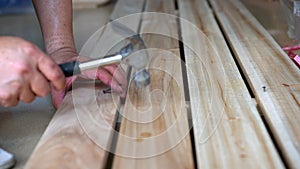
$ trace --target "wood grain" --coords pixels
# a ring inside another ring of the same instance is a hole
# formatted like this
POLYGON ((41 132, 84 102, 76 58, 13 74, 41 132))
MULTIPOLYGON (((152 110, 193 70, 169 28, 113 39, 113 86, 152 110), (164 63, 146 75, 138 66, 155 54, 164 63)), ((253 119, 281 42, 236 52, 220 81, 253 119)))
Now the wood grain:
MULTIPOLYGON (((99 88, 95 88, 95 81, 87 82, 88 87, 80 84, 83 82, 73 83, 73 89, 77 88, 66 95, 62 104, 55 114, 49 125, 27 163, 25 168, 30 169, 39 168, 37 169, 48 168, 86 168, 91 169, 105 168, 108 152, 113 141, 112 137, 114 130, 116 119, 116 113, 119 106, 119 96, 107 94, 105 96, 101 91, 108 86, 102 86, 99 88)), ((117 51, 123 43, 121 43, 126 36, 119 34, 113 29, 111 24, 107 24, 94 33, 82 48, 80 55, 95 58, 117 51)), ((130 18, 129 22, 126 16, 138 12, 135 10, 129 10, 136 8, 142 10, 143 5, 143 1, 131 0, 125 2, 120 0, 116 5, 111 18, 117 20, 127 26, 135 31, 139 28, 140 14, 130 18)))
POLYGON ((259 106, 262 110, 270 128, 289 168, 300 168, 300 113, 299 115, 300 106, 299 102, 300 98, 300 71, 281 49, 280 47, 268 33, 245 7, 242 3, 237 0, 209 0, 223 29, 231 47, 238 61, 257 100, 259 106), (266 90, 263 89, 265 86, 266 90))
POLYGON ((32 169, 36 168, 40 169, 51 168, 91 168, 104 168, 106 163, 107 153, 105 150, 109 150, 111 141, 111 132, 114 128, 115 119, 115 115, 118 105, 114 103, 110 94, 104 95, 101 90, 106 87, 102 85, 95 91, 94 83, 82 85, 78 88, 68 93, 59 109, 58 109, 42 137, 27 163, 25 167, 27 169, 32 169), (97 141, 90 138, 91 132, 97 132, 99 137, 97 141))
MULTIPOLYGON (((142 89, 138 89, 131 85, 129 89, 125 104, 121 126, 113 164, 113 168, 194 168, 187 116, 185 108, 185 102, 182 79, 181 62, 179 55, 178 34, 176 18, 169 17, 162 14, 148 13, 144 13, 141 31, 142 36, 146 44, 150 58, 149 69, 151 77, 151 84, 146 88, 142 89)), ((165 12, 170 13, 174 11, 174 5, 172 0, 148 0, 146 6, 146 12, 165 12)))
POLYGON ((73 9, 79 9, 92 8, 96 8, 100 6, 101 5, 102 5, 106 4, 110 2, 110 0, 72 0, 73 5, 73 9))
POLYGON ((187 70, 190 95, 190 100, 193 123, 198 168, 267 168, 271 169, 276 168, 284 168, 281 160, 276 150, 253 102, 224 39, 212 12, 205 0, 179 0, 179 13, 181 18, 180 22, 187 70))

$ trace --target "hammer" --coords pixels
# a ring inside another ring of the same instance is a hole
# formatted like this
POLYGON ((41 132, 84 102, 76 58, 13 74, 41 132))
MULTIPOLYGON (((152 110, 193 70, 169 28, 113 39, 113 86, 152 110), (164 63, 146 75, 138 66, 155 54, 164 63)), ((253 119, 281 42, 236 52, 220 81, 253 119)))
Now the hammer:
POLYGON ((118 52, 114 54, 105 56, 101 58, 89 60, 90 61, 80 62, 76 61, 64 63, 59 65, 63 72, 66 77, 69 77, 74 75, 79 74, 83 71, 94 69, 100 67, 123 62, 135 68, 135 72, 133 76, 134 83, 138 87, 145 87, 150 84, 150 77, 149 72, 145 69, 148 63, 149 59, 148 55, 146 51, 140 51, 143 52, 139 55, 133 53, 137 51, 146 49, 144 42, 139 35, 134 35, 126 39, 130 42, 118 52))

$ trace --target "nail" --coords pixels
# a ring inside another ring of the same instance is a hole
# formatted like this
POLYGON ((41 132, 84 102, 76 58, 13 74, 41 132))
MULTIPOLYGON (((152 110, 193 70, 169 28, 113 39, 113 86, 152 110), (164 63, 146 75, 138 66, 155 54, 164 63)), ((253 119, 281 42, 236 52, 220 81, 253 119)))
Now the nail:
POLYGON ((264 86, 262 87, 264 92, 266 92, 266 86, 264 86))
POLYGON ((108 89, 103 89, 103 92, 104 94, 111 93, 111 88, 106 88, 108 89))

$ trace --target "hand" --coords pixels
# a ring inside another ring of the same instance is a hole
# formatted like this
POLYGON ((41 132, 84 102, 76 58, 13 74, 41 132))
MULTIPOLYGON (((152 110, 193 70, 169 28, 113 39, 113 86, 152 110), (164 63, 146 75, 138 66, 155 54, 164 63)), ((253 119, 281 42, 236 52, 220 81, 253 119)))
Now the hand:
MULTIPOLYGON (((55 62, 59 64, 71 61, 78 60, 82 61, 87 58, 79 57, 76 52, 73 34, 72 25, 72 1, 47 1, 33 0, 34 5, 41 25, 44 41, 45 47, 48 54, 52 57, 55 62)), ((126 76, 123 70, 120 69, 116 66, 108 66, 99 69, 85 72, 78 76, 90 79, 96 79, 100 80, 111 87, 115 91, 119 93, 124 96, 126 87, 126 76)), ((66 79, 67 84, 63 91, 52 90, 52 98, 54 106, 57 108, 62 101, 65 94, 68 89, 71 85, 74 80, 77 76, 66 79)))
MULTIPOLYGON (((99 68, 95 70, 91 70, 82 72, 81 75, 74 76, 72 77, 66 78, 66 83, 65 90, 61 91, 60 91, 53 89, 51 92, 52 96, 52 100, 54 107, 58 108, 60 104, 61 104, 66 93, 71 87, 74 80, 79 77, 81 78, 88 79, 93 79, 102 81, 105 84, 111 87, 114 92, 118 93, 121 97, 125 97, 125 94, 127 86, 126 74, 124 70, 120 66, 116 65, 109 65, 111 66, 107 66, 99 68)), ((83 61, 89 60, 88 58, 79 56, 75 53, 69 52, 63 51, 65 52, 60 52, 55 54, 55 55, 52 54, 53 57, 59 64, 71 61, 77 60, 82 62, 83 61)))
POLYGON ((55 63, 50 57, 46 55, 37 47, 29 42, 19 38, 15 37, 0 37, 0 105, 7 107, 17 105, 19 101, 28 102, 33 101, 36 96, 46 96, 50 91, 50 87, 49 82, 51 82, 53 87, 57 90, 63 89, 65 85, 65 79, 63 74, 59 67, 55 63))

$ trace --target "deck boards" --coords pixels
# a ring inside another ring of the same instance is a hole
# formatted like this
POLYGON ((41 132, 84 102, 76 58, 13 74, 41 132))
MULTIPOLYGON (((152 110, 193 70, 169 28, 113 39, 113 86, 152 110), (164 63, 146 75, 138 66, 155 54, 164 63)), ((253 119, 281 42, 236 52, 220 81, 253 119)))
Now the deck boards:
POLYGON ((299 104, 300 96, 300 74, 299 70, 280 48, 280 47, 270 35, 251 14, 242 3, 236 0, 210 0, 219 21, 242 69, 262 111, 280 148, 287 163, 290 168, 300 168, 300 136, 300 116, 299 112, 300 108, 299 104), (262 89, 265 85, 266 90, 262 89))
MULTIPOLYGON (((113 164, 113 168, 139 168, 194 168, 191 143, 189 136, 189 132, 187 114, 185 108, 185 101, 183 87, 180 56, 179 55, 178 34, 176 18, 169 18, 163 14, 157 15, 153 13, 143 13, 143 19, 141 33, 147 47, 150 58, 149 68, 151 76, 151 84, 146 89, 136 89, 131 85, 126 99, 121 127, 113 164)), ((174 5, 172 0, 148 0, 145 11, 150 12, 159 12, 170 13, 174 11, 174 5)))
MULTIPOLYGON (((111 167, 115 169, 124 168, 251 168, 286 168, 300 168, 300 113, 300 75, 299 70, 280 48, 274 40, 238 0, 119 0, 110 19, 121 23, 143 37, 150 57, 149 69, 151 76, 151 84, 146 88, 137 88, 130 82, 124 106, 120 112, 121 123, 119 132, 114 134, 118 137, 112 141, 112 134, 116 121, 116 112, 120 105, 118 96, 102 93, 103 85, 96 87, 91 83, 80 83, 72 92, 68 93, 62 105, 56 113, 28 162, 25 168, 98 168, 111 167), (116 144, 112 165, 107 167, 107 155, 112 142, 116 144), (252 99, 236 64, 241 68, 256 98, 252 99), (189 126, 186 104, 190 105, 192 126, 189 126), (270 135, 274 136, 280 150, 276 149, 270 135), (259 113, 265 117, 268 124, 264 123, 259 113), (191 127, 193 127, 193 140, 190 136, 191 127), (188 83, 183 81, 186 72, 188 83), (192 148, 195 148, 195 160, 193 155, 192 148), (273 131, 268 133, 266 125, 273 131), (181 38, 183 45, 178 44, 181 38), (191 147, 193 141, 196 147, 191 147), (177 19, 177 15, 183 19, 177 19), (283 157, 279 156, 279 150, 283 157)), ((127 35, 117 33, 112 24, 107 24, 91 37, 81 51, 82 56, 99 57, 117 50, 125 43, 120 43, 127 35)))
MULTIPOLYGON (((114 94, 103 94, 102 92, 107 86, 95 87, 95 81, 85 82, 79 82, 75 81, 72 88, 77 88, 67 94, 62 104, 57 111, 54 116, 34 151, 28 161, 25 167, 26 169, 59 168, 80 168, 97 169, 106 167, 108 152, 113 141, 112 137, 115 127, 117 111, 119 107, 119 97, 114 94)), ((80 55, 95 58, 114 52, 120 49, 121 42, 127 35, 116 33, 111 24, 107 24, 94 33, 81 50, 80 55)), ((127 26, 134 31, 137 31, 139 24, 136 20, 140 20, 140 14, 135 15, 128 23, 128 19, 123 17, 128 15, 137 13, 143 9, 144 1, 128 0, 126 1, 119 1, 116 5, 114 11, 111 16, 111 20, 117 20, 127 26)))
POLYGON ((280 158, 279 157, 254 104, 228 48, 211 10, 205 0, 179 0, 179 11, 180 17, 187 19, 190 23, 184 20, 181 21, 181 29, 187 67, 190 93, 191 110, 192 114, 198 166, 200 168, 284 168, 280 158))
POLYGON ((101 90, 106 86, 100 86, 93 97, 93 90, 94 86, 92 82, 91 84, 80 85, 80 88, 74 90, 68 93, 62 104, 54 116, 38 144, 28 161, 25 167, 27 169, 60 168, 103 168, 106 163, 107 153, 103 148, 109 149, 111 141, 111 132, 114 127, 116 110, 118 105, 115 105, 111 95, 104 95, 101 90), (102 133, 98 141, 101 140, 102 145, 100 146, 95 143, 90 137, 93 133, 91 132, 97 132, 102 133), (80 100, 74 98, 85 98, 80 100))
POLYGON ((72 0, 73 8, 74 9, 92 8, 96 8, 100 6, 101 5, 102 5, 106 4, 110 2, 110 0, 72 0))

